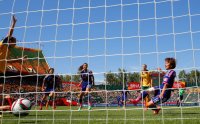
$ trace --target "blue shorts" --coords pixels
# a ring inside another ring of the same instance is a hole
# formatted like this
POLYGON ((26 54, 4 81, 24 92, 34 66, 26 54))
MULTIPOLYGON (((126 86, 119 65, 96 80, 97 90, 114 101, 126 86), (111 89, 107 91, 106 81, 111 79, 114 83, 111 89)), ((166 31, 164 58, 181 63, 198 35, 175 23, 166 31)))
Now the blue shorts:
POLYGON ((158 96, 160 95, 156 96, 151 99, 153 102, 153 103, 157 105, 158 104, 160 104, 165 102, 170 98, 165 97, 161 98, 158 96))
POLYGON ((122 101, 123 101, 127 100, 127 96, 126 95, 122 95, 122 101))
POLYGON ((154 97, 152 97, 152 99, 150 100, 152 100, 154 104, 160 104, 165 102, 171 97, 169 97, 165 95, 166 94, 165 92, 163 97, 164 98, 160 98, 159 96, 161 92, 161 89, 157 86, 154 87, 155 90, 154 97))
POLYGON ((52 92, 56 91, 52 88, 47 88, 45 89, 45 93, 47 93, 47 94, 51 92, 52 92))
POLYGON ((82 82, 82 91, 86 91, 87 88, 91 88, 92 86, 92 84, 88 82, 82 82))

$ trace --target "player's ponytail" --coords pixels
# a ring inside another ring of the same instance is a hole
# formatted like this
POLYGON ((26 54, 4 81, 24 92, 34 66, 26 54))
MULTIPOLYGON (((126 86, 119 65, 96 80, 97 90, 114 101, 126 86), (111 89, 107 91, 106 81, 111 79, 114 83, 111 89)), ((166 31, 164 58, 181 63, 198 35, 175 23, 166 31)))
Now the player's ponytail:
POLYGON ((83 65, 82 65, 80 66, 79 66, 78 70, 79 72, 82 71, 83 67, 83 65))
POLYGON ((79 72, 83 70, 83 65, 86 65, 88 68, 88 64, 87 63, 83 63, 78 69, 79 72))
POLYGON ((48 72, 49 74, 53 74, 54 72, 54 68, 49 68, 48 72))

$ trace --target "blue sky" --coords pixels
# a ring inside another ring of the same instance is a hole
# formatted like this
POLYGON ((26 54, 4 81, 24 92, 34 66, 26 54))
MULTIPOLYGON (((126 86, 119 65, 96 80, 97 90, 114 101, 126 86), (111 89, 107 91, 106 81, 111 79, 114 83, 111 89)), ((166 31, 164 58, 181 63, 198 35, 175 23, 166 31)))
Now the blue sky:
POLYGON ((158 67, 164 68, 164 57, 176 57, 178 62, 177 67, 177 71, 183 69, 189 71, 194 68, 200 69, 200 0, 190 0, 189 5, 187 0, 156 0, 156 5, 153 0, 80 0, 0 0, 0 37, 2 38, 6 36, 10 25, 10 21, 12 13, 15 14, 18 20, 16 26, 14 34, 18 41, 18 45, 33 48, 41 48, 50 66, 56 68, 56 73, 67 74, 75 74, 79 66, 85 62, 89 63, 89 67, 95 74, 97 81, 104 81, 103 73, 110 71, 116 72, 120 68, 125 68, 128 72, 141 71, 141 64, 147 64, 150 70, 154 70, 158 67))

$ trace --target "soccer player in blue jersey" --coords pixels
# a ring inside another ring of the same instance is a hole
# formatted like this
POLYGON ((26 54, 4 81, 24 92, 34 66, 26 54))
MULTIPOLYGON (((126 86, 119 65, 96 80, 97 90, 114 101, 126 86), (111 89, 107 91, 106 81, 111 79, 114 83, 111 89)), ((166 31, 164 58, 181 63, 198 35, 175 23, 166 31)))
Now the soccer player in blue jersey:
POLYGON ((44 101, 47 97, 46 108, 47 110, 48 108, 48 107, 50 99, 52 99, 52 105, 54 110, 56 108, 55 101, 55 90, 58 86, 58 83, 62 82, 61 81, 60 77, 56 75, 54 75, 54 69, 52 68, 50 68, 48 72, 49 74, 45 76, 44 80, 43 78, 42 91, 45 92, 44 96, 42 98, 40 105, 40 110, 42 110, 43 99, 44 101))
POLYGON ((81 76, 81 80, 80 84, 82 88, 81 93, 79 95, 79 102, 80 106, 78 110, 80 111, 82 107, 83 96, 84 96, 88 95, 89 99, 88 97, 88 110, 91 110, 92 103, 91 102, 91 97, 89 93, 91 89, 91 87, 95 85, 94 82, 94 77, 92 71, 88 69, 88 65, 89 64, 85 63, 79 67, 80 74, 81 76))
POLYGON ((151 110, 155 111, 154 112, 154 114, 158 114, 160 110, 160 107, 157 105, 165 102, 170 98, 172 89, 171 89, 173 85, 176 75, 176 72, 173 70, 176 66, 176 60, 173 58, 165 58, 165 67, 167 71, 163 78, 163 81, 161 85, 160 86, 156 86, 148 89, 147 91, 143 91, 137 99, 132 101, 135 104, 139 102, 141 100, 145 98, 149 95, 150 92, 154 92, 154 97, 152 97, 152 98, 146 105, 146 106, 152 108, 156 108, 151 110))
POLYGON ((121 93, 122 94, 121 99, 122 97, 122 104, 124 109, 126 107, 126 103, 128 98, 128 94, 131 95, 129 91, 128 92, 126 87, 121 93))
POLYGON ((117 103, 119 108, 121 106, 121 102, 120 104, 121 100, 120 94, 118 94, 116 98, 117 98, 117 103))

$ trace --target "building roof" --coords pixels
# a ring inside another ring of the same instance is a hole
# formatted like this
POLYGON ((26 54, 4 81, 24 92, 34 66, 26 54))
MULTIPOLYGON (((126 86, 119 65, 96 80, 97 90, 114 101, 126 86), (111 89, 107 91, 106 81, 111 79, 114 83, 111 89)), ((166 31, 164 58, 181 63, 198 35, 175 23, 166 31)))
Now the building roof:
POLYGON ((43 55, 42 51, 37 49, 25 48, 14 45, 15 46, 10 46, 7 44, 0 44, 0 73, 5 73, 3 72, 10 73, 8 72, 16 74, 20 73, 24 75, 41 74, 47 74, 47 70, 49 69, 49 66, 43 55))

